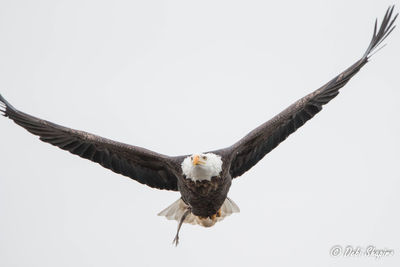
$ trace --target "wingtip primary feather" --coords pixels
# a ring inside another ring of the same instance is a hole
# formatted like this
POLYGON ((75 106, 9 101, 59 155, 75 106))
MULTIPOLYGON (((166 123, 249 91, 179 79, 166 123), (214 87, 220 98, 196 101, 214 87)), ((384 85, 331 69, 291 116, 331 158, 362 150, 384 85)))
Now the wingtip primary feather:
POLYGON ((1 94, 0 95, 0 114, 4 116, 6 116, 7 102, 1 94))
POLYGON ((367 60, 371 57, 383 47, 379 47, 380 45, 395 28, 394 22, 395 22, 399 14, 398 13, 393 17, 392 17, 395 6, 396 5, 391 5, 393 6, 389 6, 381 23, 379 29, 377 27, 377 19, 375 20, 374 29, 373 35, 370 43, 363 57, 367 60))
POLYGON ((0 111, 1 115, 6 116, 6 117, 9 116, 10 112, 17 112, 17 109, 14 107, 0 94, 0 111))

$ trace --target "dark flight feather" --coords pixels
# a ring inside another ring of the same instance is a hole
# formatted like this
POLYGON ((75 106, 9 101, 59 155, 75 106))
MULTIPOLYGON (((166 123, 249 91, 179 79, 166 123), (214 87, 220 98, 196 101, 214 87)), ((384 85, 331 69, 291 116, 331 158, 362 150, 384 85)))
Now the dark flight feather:
POLYGON ((326 104, 339 94, 339 90, 365 65, 372 54, 377 51, 378 47, 393 30, 395 28, 394 23, 398 15, 397 13, 392 19, 394 6, 388 8, 380 27, 377 31, 377 21, 375 21, 374 32, 370 43, 362 58, 323 86, 310 94, 302 98, 277 115, 273 118, 252 131, 247 135, 232 146, 228 148, 219 150, 212 152, 230 158, 231 162, 230 173, 233 178, 240 176, 252 167, 268 153, 276 147, 291 134, 322 110, 322 106, 326 104))
POLYGON ((178 190, 176 172, 180 170, 180 165, 171 158, 142 148, 117 142, 94 135, 89 133, 68 128, 29 115, 18 110, 11 105, 0 95, 0 111, 4 116, 8 117, 31 133, 39 136, 40 140, 51 144, 81 157, 95 162, 115 172, 129 177, 139 182, 158 189, 178 190))

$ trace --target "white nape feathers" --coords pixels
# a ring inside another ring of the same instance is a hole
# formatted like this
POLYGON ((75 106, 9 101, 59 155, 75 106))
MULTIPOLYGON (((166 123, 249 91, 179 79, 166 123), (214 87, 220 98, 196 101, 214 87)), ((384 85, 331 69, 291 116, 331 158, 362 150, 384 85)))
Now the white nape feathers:
POLYGON ((197 153, 184 159, 181 166, 183 173, 186 177, 188 179, 195 181, 199 181, 206 180, 211 181, 211 178, 219 175, 222 170, 222 162, 221 157, 215 154, 211 153, 207 153, 205 154, 201 153, 197 153))

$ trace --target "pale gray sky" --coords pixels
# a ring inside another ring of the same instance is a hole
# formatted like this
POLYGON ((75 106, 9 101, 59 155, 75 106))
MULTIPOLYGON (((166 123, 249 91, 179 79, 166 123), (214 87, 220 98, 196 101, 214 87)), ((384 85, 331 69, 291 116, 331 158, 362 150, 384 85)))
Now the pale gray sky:
MULTIPOLYGON (((216 266, 222 264, 231 266, 298 266, 394 266, 400 264, 400 172, 398 167, 400 146, 399 63, 400 32, 397 28, 387 40, 388 45, 376 55, 324 110, 289 138, 246 174, 234 181, 229 195, 242 210, 209 229, 185 224, 181 232, 181 243, 177 249, 171 245, 177 223, 155 215, 179 197, 179 193, 155 190, 42 142, 7 119, 0 117, 0 266, 158 266, 216 266), (333 245, 387 248, 395 250, 395 256, 378 260, 366 257, 332 258, 329 253, 333 245)), ((363 53, 369 43, 375 17, 381 19, 392 0, 283 1, 4 1, 0 3, 0 92, 15 106, 25 112, 60 124, 171 155, 185 154, 228 146, 299 98, 315 89, 355 62, 363 53)))

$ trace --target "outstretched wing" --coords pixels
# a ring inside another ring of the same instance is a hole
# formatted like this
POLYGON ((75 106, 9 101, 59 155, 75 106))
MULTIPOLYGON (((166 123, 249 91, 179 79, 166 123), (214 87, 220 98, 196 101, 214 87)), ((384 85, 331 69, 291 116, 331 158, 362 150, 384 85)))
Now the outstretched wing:
POLYGON ((230 175, 234 178, 240 176, 252 167, 267 154, 321 110, 323 105, 327 104, 331 100, 338 95, 340 89, 367 63, 369 58, 381 43, 392 31, 395 28, 394 23, 398 15, 397 13, 392 19, 394 6, 388 8, 384 18, 378 31, 377 30, 377 21, 375 21, 375 26, 373 35, 370 44, 362 58, 323 86, 310 94, 302 98, 277 115, 273 118, 252 131, 247 135, 232 146, 228 148, 214 151, 214 153, 224 155, 231 160, 230 175))
POLYGON ((100 137, 89 133, 68 128, 31 116, 16 109, 11 105, 0 95, 0 111, 4 116, 8 117, 31 133, 39 136, 42 141, 46 142, 68 151, 83 158, 93 161, 115 172, 129 177, 139 182, 158 189, 177 190, 177 178, 175 173, 179 165, 173 158, 150 151, 146 149, 117 142, 100 137))

